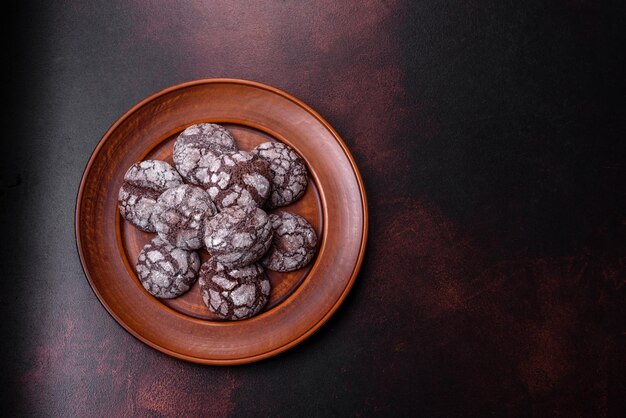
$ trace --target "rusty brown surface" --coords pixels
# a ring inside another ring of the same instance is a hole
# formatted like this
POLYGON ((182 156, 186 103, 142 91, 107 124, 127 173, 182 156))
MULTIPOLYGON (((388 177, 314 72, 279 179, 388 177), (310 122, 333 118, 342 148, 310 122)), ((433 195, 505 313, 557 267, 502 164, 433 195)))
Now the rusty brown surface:
POLYGON ((11 133, 3 167, 2 216, 10 220, 2 249, 2 275, 10 290, 1 295, 5 316, 2 347, 6 384, 1 400, 17 414, 48 416, 407 416, 620 416, 626 395, 626 211, 623 101, 618 101, 624 68, 623 12, 614 5, 580 1, 549 5, 543 2, 353 1, 238 1, 186 2, 148 1, 91 3, 79 1, 47 4, 23 3, 10 28, 14 45, 11 94, 16 104, 5 117, 11 133), (297 96, 320 112, 346 140, 363 174, 370 203, 370 238, 363 269, 351 294, 330 322, 303 344, 275 358, 240 367, 202 367, 169 358, 140 343, 118 326, 96 299, 83 275, 73 240, 73 207, 84 164, 104 131, 130 106, 157 90, 187 80, 209 77, 245 78, 271 84, 297 96))

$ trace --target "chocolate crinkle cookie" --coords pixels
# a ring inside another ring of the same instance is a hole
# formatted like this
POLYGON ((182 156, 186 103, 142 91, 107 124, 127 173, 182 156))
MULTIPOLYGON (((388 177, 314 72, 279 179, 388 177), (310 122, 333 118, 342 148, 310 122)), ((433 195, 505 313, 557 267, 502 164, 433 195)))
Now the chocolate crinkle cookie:
POLYGON ((173 159, 176 167, 184 179, 194 184, 201 185, 205 182, 207 175, 209 166, 215 158, 225 152, 233 152, 238 150, 234 139, 230 132, 220 125, 208 123, 203 123, 189 126, 179 135, 174 144, 173 159))
POLYGON ((154 207, 159 196, 167 189, 183 184, 183 180, 176 170, 164 161, 154 160, 147 160, 132 165, 125 174, 123 183, 118 194, 118 206, 122 217, 140 229, 147 232, 156 232, 151 220, 154 207))
POLYGON ((158 235, 165 241, 174 246, 187 250, 199 249, 202 245, 205 218, 212 216, 218 211, 206 192, 198 187, 183 184, 174 188, 169 189, 160 195, 154 208, 152 221, 158 235))
POLYGON ((153 295, 159 298, 167 299, 177 297, 188 291, 196 280, 201 261, 197 253, 177 248, 156 237, 144 247, 140 253, 136 267, 138 277, 144 288, 153 295))
POLYGON ((271 244, 272 236, 272 227, 268 215, 262 210, 253 206, 230 206, 211 218, 206 220, 204 241, 208 251, 219 262, 230 268, 235 268, 247 265, 257 261, 265 254, 271 244))
POLYGON ((281 211, 269 215, 273 230, 273 237, 272 244, 267 254, 261 261, 262 265, 271 270, 279 272, 289 272, 303 267, 310 262, 316 252, 317 236, 313 228, 303 217, 289 212, 281 211))
POLYGON ((230 320, 240 320, 248 318, 258 313, 267 303, 271 288, 270 282, 265 275, 262 267, 256 263, 231 270, 212 258, 201 266, 199 278, 199 284, 204 302, 210 310, 223 319, 230 320))
POLYGON ((307 178, 308 174, 305 162, 292 148, 281 142, 267 142, 259 145, 250 152, 257 155, 269 163, 272 176, 272 183, 270 196, 266 205, 269 209, 287 205, 299 199, 305 192, 307 185, 307 178))
POLYGON ((213 201, 220 210, 227 207, 236 205, 241 206, 252 205, 260 207, 265 203, 270 191, 271 174, 268 163, 257 156, 243 151, 221 154, 208 165, 208 172, 204 185, 213 201))

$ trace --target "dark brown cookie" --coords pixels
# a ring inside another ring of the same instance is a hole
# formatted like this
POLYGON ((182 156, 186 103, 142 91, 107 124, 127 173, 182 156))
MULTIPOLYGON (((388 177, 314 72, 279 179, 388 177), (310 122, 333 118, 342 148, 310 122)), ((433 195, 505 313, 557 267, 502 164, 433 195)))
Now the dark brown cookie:
POLYGON ((169 188, 183 184, 183 180, 175 169, 165 162, 157 160, 147 160, 132 165, 125 174, 123 183, 118 194, 118 206, 122 217, 140 229, 149 232, 155 232, 151 219, 154 207, 160 194, 169 188))
POLYGON ((152 222, 158 234, 163 240, 176 247, 188 250, 199 249, 202 245, 205 219, 214 215, 217 211, 208 194, 201 188, 184 184, 168 190, 160 195, 154 207, 152 222))
POLYGON ((271 270, 281 272, 289 272, 303 267, 310 262, 316 252, 317 240, 317 236, 313 228, 303 217, 289 212, 281 211, 269 215, 273 230, 273 237, 272 244, 268 252, 261 262, 265 267, 271 270))
POLYGON ((256 263, 236 269, 230 269, 212 258, 201 266, 199 277, 199 284, 204 302, 211 312, 216 313, 220 318, 228 320, 240 320, 248 318, 258 313, 266 304, 269 298, 271 287, 270 282, 265 275, 262 267, 256 263))
POLYGON ((208 123, 203 123, 190 126, 183 131, 178 137, 174 145, 173 158, 175 165, 182 177, 193 184, 202 185, 206 178, 209 165, 215 158, 225 152, 233 152, 237 150, 236 143, 230 132, 220 125, 208 123))
POLYGON ((136 269, 139 280, 147 291, 156 297, 166 299, 177 297, 188 291, 191 286, 195 281, 200 267, 200 258, 196 252, 173 247, 157 236, 144 247, 139 255, 136 269))
POLYGON ((209 164, 208 171, 204 185, 213 201, 220 210, 226 207, 237 205, 242 206, 251 205, 262 207, 268 197, 270 190, 271 175, 268 163, 257 156, 243 151, 225 153, 219 156, 209 164))
POLYGON ((292 148, 281 142, 267 142, 259 145, 252 150, 251 153, 257 155, 269 163, 272 176, 272 184, 270 196, 266 204, 267 208, 274 208, 287 205, 299 199, 305 192, 307 185, 308 172, 304 161, 292 148))
POLYGON ((272 228, 268 215, 262 210, 253 206, 231 206, 211 218, 206 220, 204 240, 207 249, 216 260, 230 268, 241 267, 257 261, 264 255, 271 244, 272 236, 272 228))

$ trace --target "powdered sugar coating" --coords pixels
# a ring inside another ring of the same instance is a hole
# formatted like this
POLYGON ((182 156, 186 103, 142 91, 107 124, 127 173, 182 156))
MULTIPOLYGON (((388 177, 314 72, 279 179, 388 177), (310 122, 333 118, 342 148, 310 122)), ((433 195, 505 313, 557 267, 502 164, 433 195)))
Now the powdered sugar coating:
POLYGON ((303 267, 310 262, 316 252, 317 236, 311 225, 302 217, 296 214, 284 211, 280 211, 269 215, 272 224, 273 232, 273 237, 272 244, 268 252, 261 262, 268 269, 280 272, 289 272, 303 267))
POLYGON ((140 188, 125 182, 121 187, 118 196, 118 206, 122 217, 140 229, 147 232, 155 232, 151 218, 155 204, 160 194, 160 192, 145 188, 140 188))
POLYGON ((118 206, 122 217, 140 229, 147 232, 156 232, 151 218, 156 201, 160 194, 169 188, 182 184, 183 180, 173 167, 164 161, 154 160, 146 160, 132 165, 125 174, 123 183, 118 194, 118 206))
POLYGON ((211 198, 219 209, 236 205, 241 206, 252 205, 260 207, 264 204, 270 192, 271 175, 268 163, 257 156, 243 151, 221 154, 209 164, 207 176, 204 185, 211 198))
POLYGON ((257 261, 265 254, 271 244, 272 236, 272 227, 268 215, 262 210, 253 206, 231 206, 222 210, 222 212, 207 220, 205 224, 205 230, 204 241, 207 249, 216 260, 230 268, 235 268, 247 265, 257 261))
POLYGON ((124 178, 125 182, 141 188, 146 188, 161 192, 173 187, 183 184, 183 180, 178 172, 171 166, 167 162, 158 160, 146 160, 134 164, 126 171, 124 178))
POLYGON ((218 156, 225 152, 233 152, 238 150, 234 139, 230 132, 220 125, 208 123, 203 123, 189 126, 179 135, 174 144, 173 159, 177 169, 184 179, 196 185, 202 185, 206 179, 209 165, 218 156))
POLYGON ((188 291, 197 278, 200 265, 200 258, 196 252, 176 248, 157 237, 143 247, 139 255, 136 267, 137 275, 143 286, 148 292, 159 298, 167 299, 177 297, 188 291))
POLYGON ((258 313, 267 303, 271 289, 271 284, 265 275, 262 267, 257 263, 234 269, 228 268, 213 258, 201 265, 199 277, 199 284, 204 302, 211 312, 216 313, 220 318, 230 320, 240 320, 248 318, 258 313))
POLYGON ((206 192, 200 188, 184 184, 168 190, 159 196, 153 212, 152 221, 156 231, 163 240, 176 247, 188 250, 199 249, 202 245, 205 219, 214 215, 218 211, 206 192))
POLYGON ((259 156, 270 164, 270 170, 272 174, 272 182, 271 193, 266 205, 269 209, 287 205, 299 199, 305 192, 308 182, 308 172, 304 161, 292 148, 285 144, 280 142, 265 142, 254 148, 251 153, 259 156))

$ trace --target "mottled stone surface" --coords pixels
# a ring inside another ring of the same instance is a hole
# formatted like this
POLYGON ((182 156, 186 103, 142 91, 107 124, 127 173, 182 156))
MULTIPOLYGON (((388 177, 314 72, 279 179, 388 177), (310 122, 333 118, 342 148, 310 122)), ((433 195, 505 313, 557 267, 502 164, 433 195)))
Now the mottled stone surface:
POLYGON ((136 265, 137 275, 143 286, 147 291, 158 298, 169 299, 179 296, 187 292, 196 280, 200 266, 200 258, 196 252, 176 248, 164 241, 160 237, 156 237, 145 246, 140 253, 136 265))
POLYGON ((252 206, 230 206, 206 221, 204 233, 204 242, 207 250, 219 262, 231 268, 240 267, 256 262, 266 253, 272 242, 272 225, 268 216, 262 209, 252 206))
POLYGON ((225 152, 232 152, 238 150, 234 139, 228 130, 218 124, 204 123, 189 126, 180 134, 175 142, 173 152, 173 159, 177 169, 182 176, 188 181, 194 184, 201 185, 204 183, 208 174, 208 168, 217 156, 225 152))
POLYGON ((146 232, 156 232, 152 221, 152 215, 156 201, 163 191, 184 183, 178 172, 166 162, 157 160, 146 160, 132 165, 125 174, 123 183, 118 194, 118 206, 122 217, 133 225, 146 232))
POLYGON ((268 162, 272 176, 272 184, 270 197, 267 203, 267 208, 274 208, 288 205, 299 199, 305 193, 308 182, 308 173, 305 162, 297 152, 287 145, 280 142, 266 142, 255 147, 252 151, 253 154, 258 156, 268 162))
POLYGON ((263 268, 258 263, 232 269, 226 267, 213 258, 201 265, 199 283, 203 300, 210 311, 217 314, 220 318, 228 320, 240 320, 248 318, 258 313, 267 303, 271 289, 271 284, 265 275, 263 268))
POLYGON ((204 182, 204 186, 219 210, 231 206, 240 206, 253 205, 261 208, 270 194, 271 181, 272 177, 268 163, 257 156, 243 151, 231 153, 224 153, 213 160, 208 167, 208 172, 204 182))
POLYGON ((272 224, 273 234, 272 244, 266 255, 261 261, 262 265, 271 270, 282 272, 289 272, 303 267, 311 261, 316 252, 317 240, 317 236, 311 225, 302 217, 296 214, 284 211, 280 211, 269 215, 272 224))
POLYGON ((198 187, 185 184, 168 190, 159 196, 153 212, 153 224, 160 237, 165 241, 177 247, 188 250, 194 250, 202 247, 202 240, 204 233, 204 227, 205 219, 209 219, 217 211, 209 196, 205 191, 198 187))
POLYGON ((5 416, 62 417, 134 416, 147 417, 412 417, 622 417, 626 406, 626 196, 624 185, 626 153, 624 1, 463 1, 275 1, 247 0, 183 1, 22 1, 14 3, 4 21, 8 79, 2 89, 6 105, 0 185, 2 306, 2 411, 5 416), (85 165, 100 138, 121 115, 148 95, 177 83, 206 77, 233 77, 256 80, 284 89, 317 110, 343 138, 364 178, 370 212, 369 237, 363 268, 343 305, 323 327, 303 343, 274 358, 238 367, 208 367, 184 363, 154 350, 123 330, 99 303, 83 273, 73 236, 76 195, 85 165))

